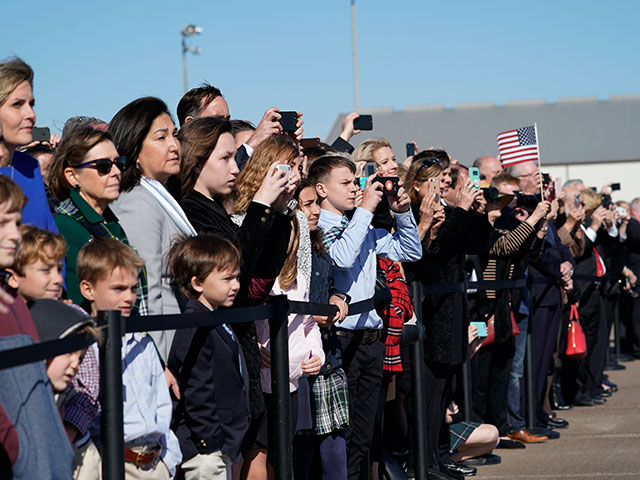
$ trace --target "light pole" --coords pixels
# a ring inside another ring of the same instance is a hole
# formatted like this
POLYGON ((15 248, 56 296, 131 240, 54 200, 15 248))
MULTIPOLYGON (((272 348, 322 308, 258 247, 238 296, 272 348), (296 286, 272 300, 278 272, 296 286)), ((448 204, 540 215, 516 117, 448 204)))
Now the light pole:
POLYGON ((181 37, 183 72, 183 82, 184 92, 186 93, 188 89, 187 72, 187 53, 190 52, 196 55, 200 53, 201 51, 200 47, 191 47, 187 46, 186 41, 187 37, 195 35, 199 35, 203 31, 202 27, 190 24, 181 29, 181 37))
POLYGON ((358 111, 360 103, 359 92, 359 87, 357 51, 356 24, 355 0, 351 0, 351 9, 352 31, 352 44, 353 62, 353 66, 354 98, 355 110, 358 111))

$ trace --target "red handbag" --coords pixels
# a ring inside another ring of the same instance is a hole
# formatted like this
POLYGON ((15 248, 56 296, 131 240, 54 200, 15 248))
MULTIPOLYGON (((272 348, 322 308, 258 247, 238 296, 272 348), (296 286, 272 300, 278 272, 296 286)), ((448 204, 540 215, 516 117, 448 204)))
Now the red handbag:
MULTIPOLYGON (((487 321, 487 336, 483 341, 481 346, 486 346, 492 344, 495 340, 495 327, 494 320, 495 316, 493 314, 487 321)), ((510 315, 512 326, 512 336, 518 335, 520 332, 519 328, 515 320, 514 314, 510 311, 510 315)))
POLYGON ((577 304, 571 305, 570 320, 568 335, 567 346, 565 354, 568 358, 577 359, 585 358, 587 355, 586 339, 582 328, 578 320, 579 320, 577 304))

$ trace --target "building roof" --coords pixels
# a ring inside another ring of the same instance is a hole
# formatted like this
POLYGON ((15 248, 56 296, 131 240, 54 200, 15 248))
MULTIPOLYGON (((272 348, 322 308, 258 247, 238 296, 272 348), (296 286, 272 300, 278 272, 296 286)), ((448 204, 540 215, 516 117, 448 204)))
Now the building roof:
MULTIPOLYGON (((544 100, 520 100, 508 101, 506 105, 496 105, 492 102, 458 104, 455 108, 446 108, 442 105, 408 106, 402 111, 395 111, 391 107, 360 109, 361 114, 368 113, 373 115, 374 131, 362 132, 353 139, 356 146, 367 138, 384 137, 390 142, 398 161, 404 160, 407 142, 416 141, 421 150, 431 146, 444 148, 454 158, 466 165, 471 165, 479 155, 497 155, 496 135, 501 132, 537 123, 542 165, 591 163, 611 161, 640 161, 640 95, 618 95, 602 101, 595 97, 560 98, 554 103, 548 103, 544 100)), ((340 114, 328 136, 329 144, 337 137, 345 114, 340 114)))

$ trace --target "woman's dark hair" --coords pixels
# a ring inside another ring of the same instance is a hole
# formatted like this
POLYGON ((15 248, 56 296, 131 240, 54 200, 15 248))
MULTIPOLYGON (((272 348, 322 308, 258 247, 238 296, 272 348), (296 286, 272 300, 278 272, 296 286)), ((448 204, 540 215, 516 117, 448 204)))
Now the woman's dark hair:
POLYGON ((46 182, 53 196, 59 201, 63 201, 69 197, 69 192, 72 186, 68 182, 64 173, 65 168, 70 167, 75 167, 83 162, 86 154, 97 145, 106 141, 112 142, 112 136, 107 132, 96 130, 87 125, 82 125, 74 128, 63 138, 60 144, 57 148, 50 166, 48 170, 46 182))
POLYGON ((171 116, 164 101, 155 97, 143 97, 133 101, 118 111, 109 124, 108 132, 112 135, 116 148, 121 156, 125 156, 127 160, 126 168, 121 177, 120 191, 125 192, 130 190, 139 183, 141 175, 140 171, 136 166, 138 158, 143 142, 150 130, 152 123, 159 115, 166 114, 171 116))
MULTIPOLYGON (((323 233, 319 228, 314 231, 310 232, 310 236, 313 249, 315 250, 317 254, 321 255, 327 252, 326 248, 323 241, 323 233)), ((294 199, 300 202, 299 196, 302 190, 306 188, 313 188, 315 191, 315 185, 306 178, 302 178, 299 185, 294 194, 294 199)), ((300 203, 298 203, 298 209, 302 209, 300 203)))
POLYGON ((232 129, 232 125, 230 121, 219 117, 204 117, 192 120, 188 122, 180 129, 178 137, 181 144, 182 157, 180 166, 179 181, 181 188, 180 196, 185 197, 191 195, 204 165, 215 148, 220 137, 224 133, 231 133, 232 129))

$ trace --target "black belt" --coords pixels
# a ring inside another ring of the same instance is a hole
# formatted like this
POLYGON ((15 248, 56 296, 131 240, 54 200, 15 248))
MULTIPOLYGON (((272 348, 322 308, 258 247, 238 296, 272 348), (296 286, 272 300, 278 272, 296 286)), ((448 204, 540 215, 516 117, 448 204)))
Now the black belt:
POLYGON ((381 330, 367 329, 354 330, 342 329, 336 328, 336 333, 338 337, 348 338, 350 342, 354 341, 361 344, 367 345, 372 344, 376 342, 380 339, 381 334, 381 330))

